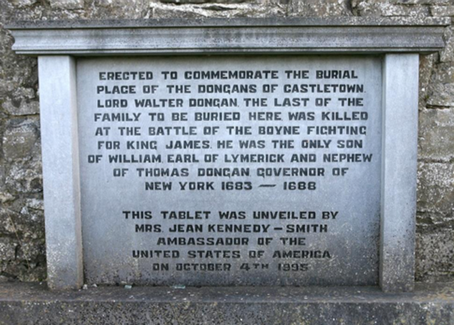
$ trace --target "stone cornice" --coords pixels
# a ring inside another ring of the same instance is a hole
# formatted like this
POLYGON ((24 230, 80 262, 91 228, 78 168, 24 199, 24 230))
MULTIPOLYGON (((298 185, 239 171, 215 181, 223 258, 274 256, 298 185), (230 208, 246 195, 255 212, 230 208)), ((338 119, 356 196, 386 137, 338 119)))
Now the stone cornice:
POLYGON ((316 53, 349 54, 359 53, 368 54, 395 53, 428 53, 436 51, 445 46, 443 35, 444 27, 450 25, 450 19, 424 18, 426 19, 345 17, 328 19, 314 18, 294 18, 284 19, 272 18, 258 19, 250 18, 228 19, 182 19, 160 20, 55 21, 19 22, 7 26, 15 38, 13 48, 18 54, 37 55, 129 55, 230 54, 307 54, 316 53))

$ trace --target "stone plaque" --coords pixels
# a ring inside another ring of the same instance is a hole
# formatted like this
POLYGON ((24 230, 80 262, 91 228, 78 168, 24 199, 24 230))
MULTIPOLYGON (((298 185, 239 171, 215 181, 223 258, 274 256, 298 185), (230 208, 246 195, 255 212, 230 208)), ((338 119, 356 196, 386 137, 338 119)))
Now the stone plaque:
POLYGON ((77 88, 81 178, 82 230, 85 278, 88 283, 127 283, 161 285, 371 285, 379 283, 379 236, 381 191, 382 103, 382 59, 374 56, 344 57, 276 56, 262 57, 85 58, 77 60, 77 88))

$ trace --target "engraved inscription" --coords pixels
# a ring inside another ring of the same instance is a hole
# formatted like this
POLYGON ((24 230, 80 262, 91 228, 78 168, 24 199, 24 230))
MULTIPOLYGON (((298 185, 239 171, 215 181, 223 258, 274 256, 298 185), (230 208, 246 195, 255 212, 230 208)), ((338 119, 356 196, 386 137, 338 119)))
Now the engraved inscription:
POLYGON ((376 284, 378 280, 378 251, 380 192, 381 130, 381 62, 377 57, 279 57, 154 58, 80 59, 78 63, 78 93, 84 258, 87 281, 94 283, 126 282, 140 284, 231 285, 293 285, 330 284, 349 285, 376 284))

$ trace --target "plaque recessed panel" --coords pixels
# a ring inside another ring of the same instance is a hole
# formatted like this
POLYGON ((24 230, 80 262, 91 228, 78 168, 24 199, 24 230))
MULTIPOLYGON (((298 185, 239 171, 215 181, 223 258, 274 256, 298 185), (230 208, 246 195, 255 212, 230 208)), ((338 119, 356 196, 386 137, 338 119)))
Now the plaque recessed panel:
POLYGON ((77 60, 77 82, 82 204, 82 228, 85 276, 87 283, 111 283, 120 282, 157 285, 364 285, 378 283, 378 244, 380 215, 382 99, 381 57, 328 57, 266 56, 258 57, 90 58, 77 60))

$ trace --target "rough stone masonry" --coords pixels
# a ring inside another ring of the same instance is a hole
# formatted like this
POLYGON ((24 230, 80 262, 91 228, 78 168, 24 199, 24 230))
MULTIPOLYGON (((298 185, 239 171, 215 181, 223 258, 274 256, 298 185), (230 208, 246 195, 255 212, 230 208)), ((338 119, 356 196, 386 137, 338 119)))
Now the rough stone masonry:
MULTIPOLYGON (((0 0, 0 133, 1 137, 0 154, 0 282, 16 279, 22 281, 40 281, 46 279, 46 272, 39 116, 39 90, 36 59, 14 54, 11 48, 14 39, 4 26, 14 20, 134 19, 232 17, 317 17, 357 16, 374 17, 453 17, 454 0, 328 0, 323 2, 311 0, 133 0, 0 0)), ((445 34, 446 48, 438 53, 421 57, 420 78, 418 185, 417 202, 417 223, 416 280, 431 282, 449 280, 453 275, 453 86, 454 79, 453 56, 453 22, 445 34)))

